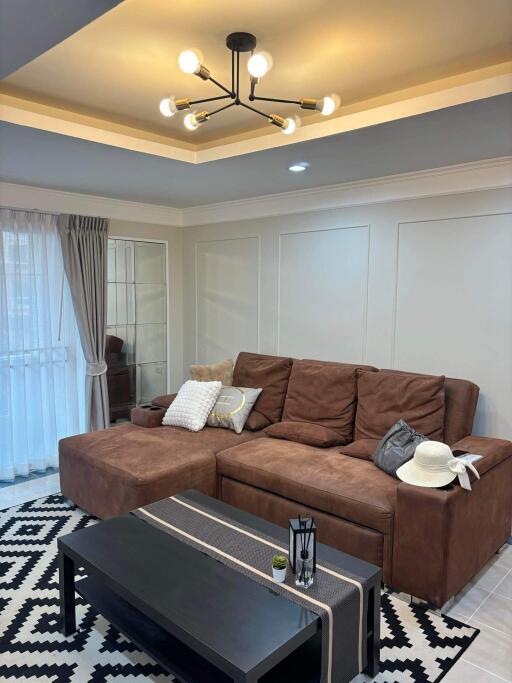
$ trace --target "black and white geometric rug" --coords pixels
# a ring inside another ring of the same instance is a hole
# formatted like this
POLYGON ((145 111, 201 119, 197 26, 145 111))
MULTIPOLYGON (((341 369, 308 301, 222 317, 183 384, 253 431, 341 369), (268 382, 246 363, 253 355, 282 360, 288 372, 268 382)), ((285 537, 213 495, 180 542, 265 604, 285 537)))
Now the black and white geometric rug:
MULTIPOLYGON (((171 683, 174 679, 134 646, 89 606, 82 602, 77 608, 77 632, 67 639, 60 634, 58 619, 59 610, 57 556, 57 537, 97 522, 79 509, 70 507, 60 495, 53 495, 0 512, 0 682, 5 683, 99 683, 121 681, 135 682, 150 681, 171 683)), ((478 634, 477 630, 447 617, 438 617, 389 595, 383 595, 381 629, 381 672, 374 680, 379 683, 434 683, 441 680, 478 634)))

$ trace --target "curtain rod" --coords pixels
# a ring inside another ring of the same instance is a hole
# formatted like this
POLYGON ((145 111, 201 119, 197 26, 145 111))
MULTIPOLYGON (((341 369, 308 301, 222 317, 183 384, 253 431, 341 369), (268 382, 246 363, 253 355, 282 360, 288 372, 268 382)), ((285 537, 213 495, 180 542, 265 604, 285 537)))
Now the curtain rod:
POLYGON ((44 215, 51 215, 57 217, 61 215, 78 215, 79 217, 90 218, 100 218, 106 220, 110 220, 102 216, 96 215, 82 214, 78 214, 69 211, 63 212, 44 211, 39 209, 30 209, 18 207, 6 206, 0 204, 0 210, 2 209, 16 211, 20 211, 36 213, 44 215))
POLYGON ((38 209, 30 209, 0 205, 0 209, 10 210, 15 211, 20 211, 29 212, 47 215, 52 215, 57 217, 62 214, 49 211, 45 211, 38 209))

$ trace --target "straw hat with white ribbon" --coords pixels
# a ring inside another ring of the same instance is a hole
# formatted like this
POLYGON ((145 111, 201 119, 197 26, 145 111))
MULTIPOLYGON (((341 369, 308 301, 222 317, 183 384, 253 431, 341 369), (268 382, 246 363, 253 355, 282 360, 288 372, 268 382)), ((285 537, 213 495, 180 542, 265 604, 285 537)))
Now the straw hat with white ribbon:
POLYGON ((449 446, 441 442, 433 441, 424 441, 417 445, 413 458, 400 467, 396 473, 397 477, 409 484, 426 487, 442 487, 451 483, 457 476, 465 473, 465 467, 469 468, 480 479, 477 469, 470 463, 454 457, 449 446))

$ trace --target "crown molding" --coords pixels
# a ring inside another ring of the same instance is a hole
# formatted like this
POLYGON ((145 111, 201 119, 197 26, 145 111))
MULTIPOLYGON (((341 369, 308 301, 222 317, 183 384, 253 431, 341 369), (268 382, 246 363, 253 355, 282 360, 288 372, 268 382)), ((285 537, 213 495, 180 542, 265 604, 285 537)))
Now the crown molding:
POLYGON ((203 205, 181 209, 176 207, 157 205, 4 182, 0 182, 0 206, 57 213, 76 213, 84 215, 99 215, 106 218, 142 222, 173 227, 187 227, 299 213, 310 211, 379 203, 508 187, 512 187, 512 155, 492 159, 344 183, 232 201, 203 205))
POLYGON ((183 219, 183 210, 173 207, 142 203, 105 197, 10 183, 0 181, 0 205, 12 208, 31 209, 54 213, 75 213, 83 215, 91 215, 120 220, 145 222, 158 225, 181 227, 183 219))
POLYGON ((0 121, 50 132, 88 141, 193 164, 200 164, 295 144, 381 124, 507 93, 512 91, 512 62, 506 62, 394 92, 340 108, 337 115, 327 118, 319 116, 297 129, 293 136, 287 136, 269 126, 268 133, 260 129, 202 144, 193 144, 193 137, 186 141, 151 133, 147 131, 14 96, 0 92, 0 121))
POLYGON ((329 209, 440 195, 453 194, 512 186, 512 156, 498 158, 394 175, 356 181, 321 187, 198 206, 183 209, 182 226, 191 226, 300 213, 314 210, 329 209))

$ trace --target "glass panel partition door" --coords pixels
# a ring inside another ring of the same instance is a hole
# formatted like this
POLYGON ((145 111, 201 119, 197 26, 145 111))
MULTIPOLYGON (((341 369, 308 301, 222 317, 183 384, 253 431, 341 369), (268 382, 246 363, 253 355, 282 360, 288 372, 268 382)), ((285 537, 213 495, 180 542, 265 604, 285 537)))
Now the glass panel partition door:
POLYGON ((161 243, 109 238, 108 249, 108 295, 107 334, 117 337, 124 342, 118 354, 108 354, 111 360, 109 370, 109 390, 111 401, 111 416, 114 420, 117 412, 112 413, 112 404, 127 402, 131 405, 149 403, 152 398, 167 391, 167 313, 166 246, 161 243), (129 397, 126 390, 127 382, 129 387, 129 397))

